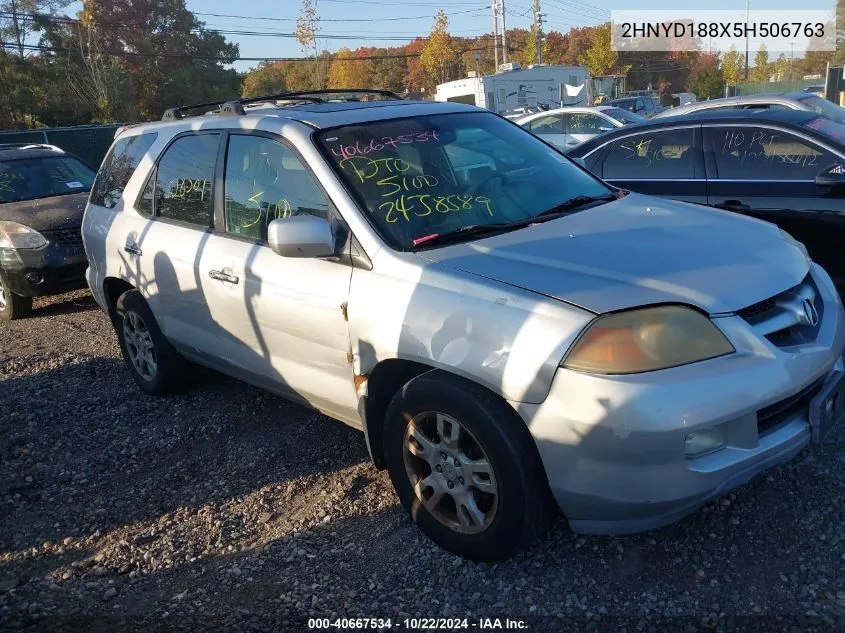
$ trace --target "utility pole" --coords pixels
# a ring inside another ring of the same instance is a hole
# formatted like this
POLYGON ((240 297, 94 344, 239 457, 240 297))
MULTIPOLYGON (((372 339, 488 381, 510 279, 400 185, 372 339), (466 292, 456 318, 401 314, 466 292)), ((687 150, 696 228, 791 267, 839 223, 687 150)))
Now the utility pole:
POLYGON ((749 20, 750 0, 746 0, 746 36, 745 65, 745 70, 744 77, 747 82, 749 75, 749 45, 748 26, 749 20))
POLYGON ((502 29, 502 60, 504 64, 508 63, 507 35, 506 34, 507 27, 506 26, 506 15, 505 0, 501 0, 502 29))
POLYGON ((534 22, 535 44, 535 64, 540 65, 542 62, 542 46, 543 42, 542 23, 542 19, 543 15, 540 11, 540 0, 534 0, 534 22))
POLYGON ((493 0, 491 3, 493 22, 493 31, 494 35, 493 40, 494 62, 495 63, 494 72, 498 72, 499 63, 498 50, 498 5, 497 0, 493 0))

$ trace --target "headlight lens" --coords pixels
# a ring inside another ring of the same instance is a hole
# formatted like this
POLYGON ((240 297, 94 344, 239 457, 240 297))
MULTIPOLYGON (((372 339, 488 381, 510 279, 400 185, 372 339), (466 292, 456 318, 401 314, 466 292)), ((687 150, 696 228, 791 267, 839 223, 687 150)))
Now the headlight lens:
POLYGON ((707 317, 692 309, 681 306, 660 306, 602 316, 594 321, 575 344, 561 365, 569 369, 599 374, 630 374, 674 367, 733 353, 735 349, 720 330, 707 317))
POLYGON ((779 229, 782 237, 785 241, 795 246, 801 250, 805 257, 809 260, 811 259, 805 245, 801 242, 792 237, 791 235, 782 229, 779 229))
POLYGON ((37 231, 21 224, 9 221, 0 221, 0 248, 15 249, 30 249, 39 248, 47 244, 47 240, 37 231))

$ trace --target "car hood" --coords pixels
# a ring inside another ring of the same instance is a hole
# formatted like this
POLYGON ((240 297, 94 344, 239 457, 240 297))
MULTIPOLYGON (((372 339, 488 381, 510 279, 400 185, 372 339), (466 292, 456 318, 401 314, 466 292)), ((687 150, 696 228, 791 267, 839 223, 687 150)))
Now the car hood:
POLYGON ((768 298, 798 284, 807 275, 810 263, 799 247, 785 240, 775 225, 707 207, 634 194, 630 194, 621 199, 551 221, 477 241, 419 252, 421 256, 440 266, 519 287, 599 313, 645 305, 671 302, 695 305, 710 313, 733 312, 768 298))
POLYGON ((79 193, 15 202, 0 203, 0 221, 12 221, 29 227, 37 231, 45 231, 77 228, 81 226, 84 210, 89 195, 86 191, 79 193))

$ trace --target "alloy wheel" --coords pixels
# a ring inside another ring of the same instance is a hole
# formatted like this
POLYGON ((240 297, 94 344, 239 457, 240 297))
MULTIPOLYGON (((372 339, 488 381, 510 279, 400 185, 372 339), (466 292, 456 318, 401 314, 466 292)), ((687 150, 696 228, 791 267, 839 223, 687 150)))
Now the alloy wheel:
POLYGON ((128 311, 124 313, 123 324, 123 331, 125 346, 130 361, 140 376, 147 380, 154 380, 157 370, 157 363, 154 345, 149 330, 140 315, 133 311, 128 311))
POLYGON ((498 487, 492 464, 475 436, 455 418, 440 412, 424 412, 415 416, 407 425, 403 445, 403 455, 406 472, 418 500, 434 518, 453 531, 464 534, 477 534, 487 529, 495 519, 498 506, 498 487))
POLYGON ((7 305, 7 301, 6 290, 4 283, 0 279, 0 311, 5 310, 7 305))

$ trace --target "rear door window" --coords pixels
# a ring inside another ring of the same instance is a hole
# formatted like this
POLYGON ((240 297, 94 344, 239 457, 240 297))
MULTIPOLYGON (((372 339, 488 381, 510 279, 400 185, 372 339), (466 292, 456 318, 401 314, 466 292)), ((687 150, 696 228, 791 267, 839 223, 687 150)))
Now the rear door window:
POLYGON ((100 168, 93 186, 90 200, 91 204, 113 209, 120 199, 129 180, 143 158, 157 138, 157 133, 148 133, 118 139, 111 147, 100 168))
POLYGON ((611 180, 623 180, 634 179, 641 180, 695 178, 696 149, 694 145, 695 128, 686 128, 644 133, 614 141, 607 152, 602 168, 602 177, 611 180))
POLYGON ((212 198, 214 174, 218 151, 220 134, 201 134, 179 137, 166 149, 158 165, 155 181, 155 216, 206 227, 212 226, 213 210, 212 198))

